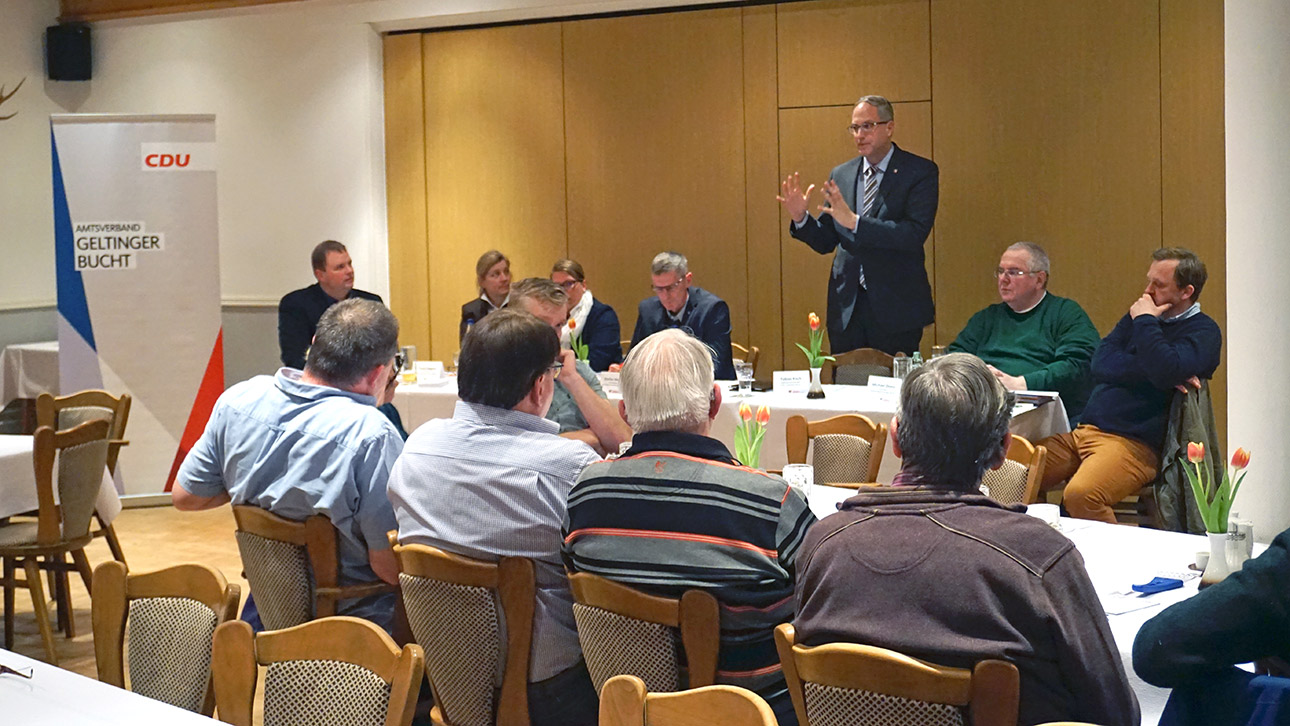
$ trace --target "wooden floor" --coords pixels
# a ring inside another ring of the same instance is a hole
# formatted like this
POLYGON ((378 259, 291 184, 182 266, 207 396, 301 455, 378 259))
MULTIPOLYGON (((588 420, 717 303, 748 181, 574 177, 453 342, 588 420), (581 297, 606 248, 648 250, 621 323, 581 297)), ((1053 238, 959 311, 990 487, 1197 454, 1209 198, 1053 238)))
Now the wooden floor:
MULTIPOLYGON (((240 584, 243 601, 248 591, 247 582, 240 577, 241 565, 234 535, 235 527, 231 508, 226 506, 203 512, 180 512, 169 506, 123 510, 114 523, 131 573, 147 572, 186 562, 197 562, 219 569, 229 581, 240 584)), ((76 638, 68 639, 61 634, 55 633, 55 644, 60 666, 91 678, 97 678, 91 628, 90 599, 80 578, 74 575, 70 579, 75 614, 76 638)), ((36 659, 47 660, 33 613, 29 590, 18 590, 16 598, 16 626, 15 641, 9 649, 36 659)), ((92 567, 112 558, 104 539, 96 538, 86 551, 92 567)), ((49 605, 53 618, 53 603, 49 605)))

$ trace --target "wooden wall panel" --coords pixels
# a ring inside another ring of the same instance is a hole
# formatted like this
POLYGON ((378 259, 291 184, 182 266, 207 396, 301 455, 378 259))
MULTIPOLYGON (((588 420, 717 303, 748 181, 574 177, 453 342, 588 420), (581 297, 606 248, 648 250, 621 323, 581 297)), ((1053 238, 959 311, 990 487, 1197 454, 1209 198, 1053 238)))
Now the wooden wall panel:
MULTIPOLYGON (((1206 262, 1209 278, 1201 298, 1203 308, 1226 332, 1226 260, 1224 117, 1222 111, 1224 91, 1224 5, 1214 0, 1164 0, 1161 4, 1162 244, 1191 248, 1206 262)), ((1211 384, 1219 431, 1226 435, 1226 346, 1223 361, 1211 384)))
POLYGON ((1021 239, 1035 240, 1049 251, 1053 266, 1051 290, 1079 300, 1102 333, 1107 332, 1143 290, 1149 252, 1160 244, 1161 209, 1159 39, 1157 4, 1095 0, 1079 3, 1035 3, 1024 0, 932 0, 934 116, 937 156, 941 171, 941 201, 936 226, 937 338, 951 340, 974 311, 998 299, 990 275, 1004 246, 1021 239))
MULTIPOLYGON (((851 105, 834 107, 786 109, 780 111, 780 165, 781 177, 797 171, 807 183, 814 183, 818 187, 826 181, 832 168, 856 155, 853 137, 845 128, 850 123, 851 105)), ((823 318, 826 310, 828 282, 833 256, 817 254, 807 246, 789 235, 787 214, 780 212, 783 268, 783 342, 786 369, 801 369, 805 367, 805 358, 793 343, 807 341, 807 313, 814 311, 823 318)), ((904 149, 923 156, 931 157, 931 104, 926 102, 894 104, 894 123, 893 140, 904 149)), ((811 213, 817 215, 823 196, 812 192, 811 213)), ((933 240, 929 238, 924 251, 930 258, 934 253, 933 240)), ((931 348, 930 336, 924 334, 924 348, 931 348)))
POLYGON ((383 41, 388 246, 389 250, 390 306, 400 322, 401 343, 417 345, 419 358, 430 357, 431 319, 430 315, 427 256, 424 104, 422 70, 422 37, 410 34, 386 36, 383 41))
POLYGON ((731 307, 734 340, 747 340, 747 240, 746 236, 742 16, 740 9, 721 10, 588 20, 564 24, 565 90, 567 112, 568 234, 570 255, 584 264, 593 293, 617 309, 626 339, 634 328, 638 301, 650 295, 649 261, 661 250, 678 250, 689 258, 695 284, 724 298, 731 307))
POLYGON ((883 95, 893 101, 931 100, 929 0, 828 0, 777 4, 779 32, 779 102, 781 107, 853 105, 859 96, 867 94, 883 95))
POLYGON ((556 23, 424 34, 425 115, 430 313, 436 324, 432 330, 433 356, 447 361, 458 347, 457 328, 462 304, 478 296, 473 265, 481 253, 496 247, 510 256, 513 277, 548 276, 552 262, 566 254, 564 99, 562 78, 560 25, 556 23))
POLYGON ((776 94, 776 15, 774 6, 764 5, 743 9, 744 156, 746 160, 744 193, 747 213, 748 288, 749 343, 761 348, 757 374, 762 378, 770 379, 772 371, 783 368, 781 247, 779 206, 775 199, 778 181, 778 117, 776 94))

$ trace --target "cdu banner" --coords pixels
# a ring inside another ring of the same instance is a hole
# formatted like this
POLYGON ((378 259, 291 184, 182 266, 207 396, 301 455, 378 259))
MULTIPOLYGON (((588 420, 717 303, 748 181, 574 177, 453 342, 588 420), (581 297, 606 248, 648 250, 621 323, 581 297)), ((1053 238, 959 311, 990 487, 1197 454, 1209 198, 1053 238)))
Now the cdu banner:
POLYGON ((117 488, 126 495, 158 494, 170 490, 179 464, 203 430, 215 402, 224 387, 218 247, 215 127, 214 115, 155 116, 90 114, 51 116, 51 134, 59 336, 60 393, 101 388, 117 395, 128 392, 133 398, 126 435, 130 444, 121 450, 117 488))

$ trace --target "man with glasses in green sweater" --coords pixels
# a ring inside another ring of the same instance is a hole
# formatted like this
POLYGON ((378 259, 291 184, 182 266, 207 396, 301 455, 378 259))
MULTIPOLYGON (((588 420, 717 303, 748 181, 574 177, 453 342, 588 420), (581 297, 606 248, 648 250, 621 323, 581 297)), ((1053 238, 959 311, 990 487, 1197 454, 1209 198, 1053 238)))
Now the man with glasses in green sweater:
POLYGON ((1040 245, 1022 241, 1009 246, 1004 252, 995 273, 1001 303, 991 305, 975 314, 949 347, 949 351, 970 353, 982 358, 1009 391, 1039 390, 1058 391, 1073 425, 1079 417, 1090 393, 1089 365, 1101 337, 1085 312, 1075 301, 1048 293, 1049 258, 1040 245))

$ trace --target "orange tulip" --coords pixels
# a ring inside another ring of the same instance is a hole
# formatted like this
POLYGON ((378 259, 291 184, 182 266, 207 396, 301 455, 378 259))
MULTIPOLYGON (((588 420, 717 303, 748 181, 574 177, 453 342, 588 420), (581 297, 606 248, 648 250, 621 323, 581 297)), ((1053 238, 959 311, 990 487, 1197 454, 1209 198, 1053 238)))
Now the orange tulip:
POLYGON ((820 326, 820 320, 816 313, 812 312, 808 314, 808 320, 811 330, 814 331, 818 330, 820 326))
POLYGON ((620 372, 622 367, 621 364, 613 363, 608 367, 608 372, 620 372))
POLYGON ((571 318, 568 322, 568 326, 571 331, 576 329, 577 323, 576 325, 576 320, 572 319, 571 318))
POLYGON ((1199 463, 1204 460, 1205 452, 1203 443, 1189 442, 1187 449, 1187 456, 1189 461, 1193 463, 1199 463))
POLYGON ((1237 470, 1241 470, 1247 467, 1250 459, 1250 452, 1242 448, 1238 448, 1231 458, 1231 465, 1237 470))
POLYGON ((770 412, 768 406, 760 406, 756 415, 757 422, 763 426, 767 425, 770 419, 770 412))
POLYGON ((741 403, 738 410, 740 418, 745 421, 750 421, 753 416, 752 408, 746 403, 741 403))

